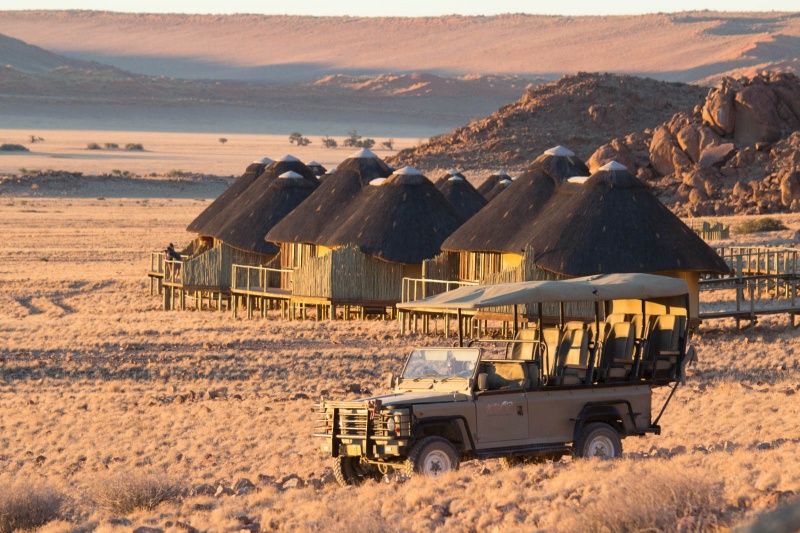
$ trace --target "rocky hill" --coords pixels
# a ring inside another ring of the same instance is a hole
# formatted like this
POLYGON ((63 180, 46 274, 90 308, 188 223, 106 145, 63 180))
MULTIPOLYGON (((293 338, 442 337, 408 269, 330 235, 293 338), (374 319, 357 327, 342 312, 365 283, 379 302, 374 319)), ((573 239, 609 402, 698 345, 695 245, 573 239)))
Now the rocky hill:
POLYGON ((557 144, 566 145, 587 162, 591 171, 614 159, 622 163, 653 188, 653 192, 678 214, 699 216, 800 211, 800 78, 791 73, 765 72, 754 77, 724 78, 715 89, 607 74, 580 74, 530 89, 524 97, 483 119, 399 153, 389 161, 396 166, 408 163, 430 172, 453 166, 473 171, 473 176, 483 176, 498 168, 520 171, 545 149, 557 144))
POLYGON ((600 147, 588 160, 592 170, 613 159, 620 161, 651 185, 664 202, 681 215, 759 214, 800 210, 800 78, 793 74, 765 72, 751 78, 726 78, 716 87, 709 90, 702 104, 689 111, 680 112, 655 128, 616 138, 600 147))
POLYGON ((586 161, 597 148, 611 139, 652 128, 669 119, 677 112, 692 109, 702 102, 708 89, 688 84, 662 82, 650 79, 609 74, 579 73, 563 77, 559 81, 530 88, 521 99, 500 109, 486 118, 475 121, 450 133, 433 138, 417 147, 399 152, 390 162, 395 165, 409 164, 431 172, 435 169, 455 167, 484 174, 500 168, 518 172, 546 149, 558 144, 567 146, 586 161))

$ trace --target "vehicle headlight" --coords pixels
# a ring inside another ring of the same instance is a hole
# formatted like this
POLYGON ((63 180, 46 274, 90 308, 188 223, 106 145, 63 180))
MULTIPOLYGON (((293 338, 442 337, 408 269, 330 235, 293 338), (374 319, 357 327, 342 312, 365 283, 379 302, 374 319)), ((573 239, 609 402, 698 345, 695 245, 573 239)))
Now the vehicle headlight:
POLYGON ((398 426, 393 417, 390 417, 387 422, 387 427, 388 431, 393 432, 396 430, 397 426, 398 426))

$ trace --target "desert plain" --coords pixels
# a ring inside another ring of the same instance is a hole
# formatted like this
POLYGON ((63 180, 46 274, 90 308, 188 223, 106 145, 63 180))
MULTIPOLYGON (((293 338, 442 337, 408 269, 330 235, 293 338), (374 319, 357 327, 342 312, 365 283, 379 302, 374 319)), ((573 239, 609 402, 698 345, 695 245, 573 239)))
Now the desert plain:
MULTIPOLYGON (((762 318, 754 329, 736 330, 733 320, 706 321, 693 341, 700 358, 662 417, 663 435, 625 439, 622 460, 570 460, 503 470, 496 460, 464 462, 460 470, 435 480, 391 476, 359 487, 339 488, 313 433, 314 405, 321 396, 352 399, 384 391, 385 373, 398 370, 411 347, 453 342, 440 336, 402 335, 395 321, 287 321, 274 314, 265 319, 233 319, 228 312, 163 312, 159 298, 149 295, 146 274, 150 251, 190 240, 184 228, 209 202, 208 198, 180 196, 169 182, 146 181, 147 197, 114 198, 95 180, 89 193, 66 196, 54 183, 34 178, 23 188, 4 188, 0 203, 0 307, 0 479, 9 494, 45 493, 62 501, 56 518, 41 531, 130 531, 141 526, 167 531, 534 531, 727 530, 794 498, 800 487, 800 444, 796 421, 800 413, 800 338, 785 314, 762 318), (149 508, 129 504, 144 485, 166 500, 149 508)), ((748 239, 749 243, 792 245, 800 215, 782 215, 789 230, 748 239)), ((655 405, 660 407, 668 391, 658 390, 655 405)))

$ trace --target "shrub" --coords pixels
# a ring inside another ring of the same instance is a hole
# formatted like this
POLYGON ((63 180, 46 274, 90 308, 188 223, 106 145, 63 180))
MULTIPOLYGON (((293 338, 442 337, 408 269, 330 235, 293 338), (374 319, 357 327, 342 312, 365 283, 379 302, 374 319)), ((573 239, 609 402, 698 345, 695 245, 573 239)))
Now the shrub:
POLYGON ((93 143, 95 142, 87 144, 86 150, 100 150, 101 148, 101 146, 97 143, 93 143))
POLYGON ((188 175, 188 173, 183 171, 179 169, 171 169, 165 173, 165 176, 170 177, 183 177, 188 175))
POLYGON ((129 143, 125 145, 125 150, 132 151, 143 151, 144 149, 142 144, 136 143, 129 143))
POLYGON ((770 217, 766 217, 764 218, 747 220, 735 228, 735 232, 739 234, 746 234, 784 230, 788 229, 780 220, 770 217))
POLYGON ((4 488, 0 495, 0 533, 10 533, 14 531, 36 529, 58 517, 64 499, 55 489, 42 485, 37 485, 26 482, 18 482, 9 486, 4 484, 4 488))
POLYGON ((221 137, 220 139, 219 137, 219 142, 224 145, 224 144, 228 142, 228 139, 223 137, 221 137))
POLYGON ((338 144, 336 140, 328 136, 324 136, 321 141, 324 147, 330 149, 337 148, 338 144))
POLYGON ((105 143, 105 148, 111 150, 120 148, 118 147, 120 146, 116 143, 105 143))
POLYGON ((120 473, 118 475, 97 481, 93 493, 93 498, 98 505, 108 510, 116 513, 127 514, 139 509, 152 510, 163 502, 176 500, 183 494, 183 484, 171 479, 160 477, 154 474, 131 473, 120 473))
POLYGON ((15 151, 30 152, 27 148, 22 145, 16 144, 4 144, 0 145, 0 151, 15 151))
POLYGON ((394 142, 394 139, 388 139, 388 140, 381 143, 383 147, 384 147, 389 150, 394 150, 393 146, 394 142))
POLYGON ((299 146, 306 146, 312 143, 311 141, 298 132, 294 132, 289 135, 289 140, 290 144, 296 144, 299 146))
POLYGON ((356 146, 359 147, 363 148, 370 149, 375 145, 375 140, 371 138, 366 138, 359 142, 356 146))

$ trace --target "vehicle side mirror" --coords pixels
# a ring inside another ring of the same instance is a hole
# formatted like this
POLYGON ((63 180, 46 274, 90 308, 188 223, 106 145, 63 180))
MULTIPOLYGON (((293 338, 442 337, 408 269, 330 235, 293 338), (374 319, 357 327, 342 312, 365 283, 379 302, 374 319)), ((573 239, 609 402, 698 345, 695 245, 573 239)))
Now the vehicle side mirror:
POLYGON ((479 373, 478 376, 477 387, 479 391, 483 391, 487 390, 488 378, 488 374, 486 373, 479 373))
POLYGON ((386 377, 386 387, 392 390, 395 386, 396 378, 394 374, 390 372, 386 377))

